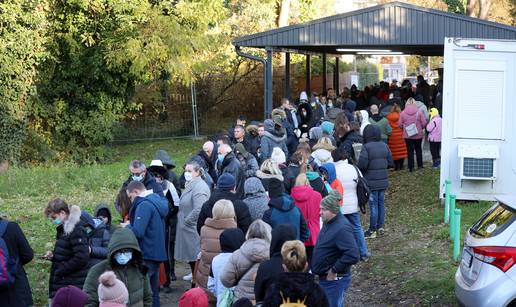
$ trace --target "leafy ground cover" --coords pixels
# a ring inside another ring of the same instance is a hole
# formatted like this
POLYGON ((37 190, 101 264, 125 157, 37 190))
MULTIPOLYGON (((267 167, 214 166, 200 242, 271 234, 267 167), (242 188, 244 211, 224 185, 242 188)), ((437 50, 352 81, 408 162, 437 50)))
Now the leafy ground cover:
MULTIPOLYGON (((414 173, 402 172, 391 172, 391 185, 386 195, 387 217, 387 233, 368 242, 373 257, 367 262, 361 263, 354 268, 353 281, 347 296, 347 304, 354 306, 415 305, 455 305, 453 276, 457 265, 451 258, 451 245, 449 241, 447 228, 443 223, 443 210, 438 199, 439 172, 428 168, 414 173)), ((82 166, 64 164, 44 167, 12 168, 5 174, 0 176, 0 213, 20 224, 35 252, 35 260, 26 267, 33 292, 36 306, 44 306, 47 300, 49 262, 38 259, 47 250, 52 249, 55 231, 50 221, 44 218, 43 211, 48 201, 55 197, 61 197, 70 203, 80 205, 82 209, 91 210, 100 202, 109 203, 114 213, 113 202, 120 185, 128 176, 127 166, 132 159, 142 159, 149 163, 157 149, 165 149, 171 154, 178 168, 200 148, 201 142, 177 139, 157 142, 141 142, 134 144, 117 146, 115 159, 110 164, 82 166)), ((466 230, 490 204, 485 202, 459 204, 463 214, 462 238, 466 230)), ((173 283, 174 291, 168 295, 162 294, 162 299, 169 305, 176 305, 180 294, 189 287, 187 282, 180 280, 173 283)), ((178 278, 188 271, 186 265, 176 264, 178 278)), ((369 224, 364 215, 364 228, 369 224)))

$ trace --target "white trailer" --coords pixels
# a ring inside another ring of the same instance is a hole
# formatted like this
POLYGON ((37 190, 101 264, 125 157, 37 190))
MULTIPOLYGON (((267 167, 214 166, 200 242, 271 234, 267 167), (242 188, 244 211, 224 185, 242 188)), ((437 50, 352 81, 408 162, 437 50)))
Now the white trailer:
POLYGON ((516 41, 475 39, 446 38, 444 54, 444 76, 443 123, 440 186, 440 198, 444 197, 444 185, 446 178, 452 181, 452 193, 462 200, 494 200, 495 195, 512 194, 516 193, 516 41))

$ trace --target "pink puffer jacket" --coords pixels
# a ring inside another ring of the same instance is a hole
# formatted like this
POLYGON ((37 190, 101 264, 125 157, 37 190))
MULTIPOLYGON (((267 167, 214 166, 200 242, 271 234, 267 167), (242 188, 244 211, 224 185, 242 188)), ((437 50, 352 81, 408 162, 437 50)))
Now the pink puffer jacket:
POLYGON ((429 133, 428 140, 431 142, 441 142, 442 128, 442 120, 440 116, 436 114, 430 121, 427 125, 426 128, 429 133))
POLYGON ((410 104, 405 106, 405 108, 401 113, 400 118, 398 122, 398 126, 403 130, 403 137, 406 139, 422 139, 424 136, 424 129, 427 123, 426 119, 422 113, 416 105, 410 104), (410 137, 407 136, 407 133, 405 128, 415 122, 417 129, 418 133, 410 137))

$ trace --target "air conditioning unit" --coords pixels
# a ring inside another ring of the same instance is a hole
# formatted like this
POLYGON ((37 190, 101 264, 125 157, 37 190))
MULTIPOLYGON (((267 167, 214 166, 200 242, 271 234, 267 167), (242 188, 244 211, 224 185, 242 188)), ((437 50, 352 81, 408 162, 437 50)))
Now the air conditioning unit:
POLYGON ((496 179, 497 161, 499 157, 499 147, 495 145, 481 145, 459 144, 458 147, 458 153, 460 160, 460 180, 480 180, 495 181, 496 179))

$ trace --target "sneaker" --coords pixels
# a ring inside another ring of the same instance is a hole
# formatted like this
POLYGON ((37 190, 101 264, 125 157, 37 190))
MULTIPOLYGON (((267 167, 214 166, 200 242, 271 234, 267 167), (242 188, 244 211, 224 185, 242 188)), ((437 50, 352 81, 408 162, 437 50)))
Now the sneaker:
POLYGON ((382 227, 380 227, 377 231, 379 235, 384 235, 385 231, 386 230, 382 227))
POLYGON ((183 280, 186 281, 191 281, 192 279, 192 275, 190 272, 190 274, 183 276, 183 280))
POLYGON ((164 293, 169 294, 173 292, 172 288, 169 286, 162 286, 164 287, 160 288, 160 292, 161 291, 164 293))
POLYGON ((370 258, 373 255, 369 252, 368 251, 367 255, 364 256, 360 256, 360 261, 367 262, 368 262, 370 258))
POLYGON ((372 239, 376 238, 377 234, 376 231, 371 231, 369 230, 364 233, 364 237, 367 239, 372 239))
POLYGON ((172 281, 176 281, 177 279, 177 278, 174 272, 171 272, 170 275, 170 280, 172 281))

